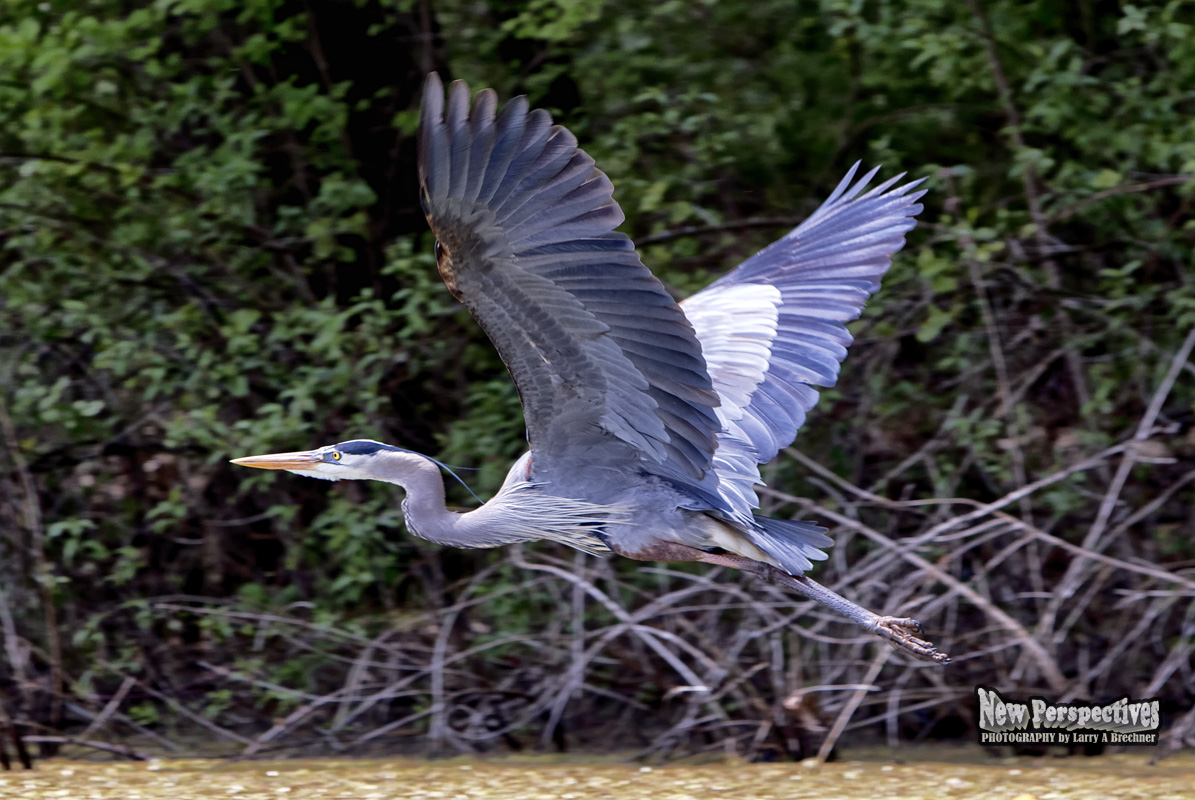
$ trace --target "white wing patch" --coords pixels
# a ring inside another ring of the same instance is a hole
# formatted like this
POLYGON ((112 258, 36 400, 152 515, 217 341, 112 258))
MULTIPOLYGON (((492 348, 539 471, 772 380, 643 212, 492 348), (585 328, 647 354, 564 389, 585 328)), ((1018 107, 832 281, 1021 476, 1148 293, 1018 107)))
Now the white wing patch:
POLYGON ((745 414, 756 389, 765 379, 778 327, 782 295, 778 288, 770 284, 744 283, 727 287, 715 293, 698 293, 680 304, 694 328, 721 404, 715 411, 722 425, 713 459, 714 470, 718 476, 720 493, 732 505, 737 522, 750 523, 752 510, 759 505, 754 486, 762 483, 758 468, 758 453, 751 443, 754 437, 744 427, 754 421, 745 414))
POLYGON ((781 301, 781 291, 773 285, 745 283, 732 286, 714 295, 697 294, 681 303, 681 307, 693 326, 722 405, 715 410, 723 423, 741 418, 754 390, 763 380, 768 368, 772 343, 776 336, 781 301))

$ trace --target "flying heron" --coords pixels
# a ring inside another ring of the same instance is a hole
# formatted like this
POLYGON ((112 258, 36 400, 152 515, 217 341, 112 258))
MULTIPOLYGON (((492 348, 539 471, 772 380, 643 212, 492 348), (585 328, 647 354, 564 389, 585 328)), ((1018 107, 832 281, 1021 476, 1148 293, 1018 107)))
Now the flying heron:
POLYGON ((804 575, 833 542, 817 524, 756 516, 760 467, 791 442, 818 398, 815 386, 833 386, 852 338, 844 324, 857 318, 922 209, 917 180, 897 186, 901 174, 865 192, 878 167, 856 180, 857 163, 820 207, 797 228, 679 306, 641 261, 629 237, 615 229, 625 217, 612 196, 612 184, 570 132, 519 96, 497 111, 497 93, 485 88, 471 101, 468 85, 456 80, 447 92, 434 72, 426 79, 419 132, 421 201, 436 242, 437 269, 454 297, 466 305, 496 347, 520 392, 530 449, 515 462, 498 493, 480 508, 462 513, 447 510, 440 464, 424 454, 361 438, 308 451, 244 457, 232 463, 331 480, 380 480, 404 488, 403 510, 409 532, 432 542, 470 549, 539 540, 553 540, 590 553, 653 561, 697 561, 733 567, 816 600, 918 657, 946 664, 948 657, 922 638, 917 620, 876 615, 804 575))

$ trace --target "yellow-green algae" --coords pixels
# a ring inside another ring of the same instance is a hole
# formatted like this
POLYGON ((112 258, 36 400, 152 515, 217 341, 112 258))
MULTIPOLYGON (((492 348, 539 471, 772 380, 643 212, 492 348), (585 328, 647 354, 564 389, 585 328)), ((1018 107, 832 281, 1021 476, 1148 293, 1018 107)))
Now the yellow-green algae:
POLYGON ((729 763, 646 767, 635 764, 537 758, 513 758, 461 761, 295 759, 283 761, 233 763, 209 760, 163 760, 146 763, 100 763, 59 759, 40 762, 36 770, 0 773, 0 798, 92 800, 186 800, 190 798, 304 798, 356 798, 366 800, 398 798, 473 799, 499 798, 585 800, 591 798, 670 800, 805 798, 950 798, 998 798, 1002 800, 1068 800, 1072 798, 1141 798, 1173 800, 1195 796, 1195 755, 1182 753, 1152 765, 1153 751, 1088 758, 992 758, 979 753, 970 758, 933 759, 933 753, 922 750, 915 757, 924 761, 899 763, 890 759, 847 761, 823 765, 812 762, 772 764, 729 763))

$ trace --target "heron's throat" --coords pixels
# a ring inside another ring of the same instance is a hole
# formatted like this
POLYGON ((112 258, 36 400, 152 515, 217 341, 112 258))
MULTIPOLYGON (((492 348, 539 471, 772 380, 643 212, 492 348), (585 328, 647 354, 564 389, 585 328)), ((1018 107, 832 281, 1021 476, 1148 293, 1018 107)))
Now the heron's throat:
POLYGON ((447 509, 443 476, 438 466, 429 459, 419 454, 408 451, 380 453, 374 478, 398 485, 406 492, 402 507, 407 526, 411 533, 422 538, 449 544, 457 537, 456 529, 463 514, 447 509))
POLYGON ((518 540, 504 537, 493 531, 484 512, 491 504, 469 512, 455 512, 446 507, 445 486, 443 476, 438 465, 427 457, 408 451, 392 451, 378 456, 382 459, 374 469, 374 478, 399 485, 406 493, 402 508, 409 532, 420 538, 445 545, 466 548, 492 547, 518 540))

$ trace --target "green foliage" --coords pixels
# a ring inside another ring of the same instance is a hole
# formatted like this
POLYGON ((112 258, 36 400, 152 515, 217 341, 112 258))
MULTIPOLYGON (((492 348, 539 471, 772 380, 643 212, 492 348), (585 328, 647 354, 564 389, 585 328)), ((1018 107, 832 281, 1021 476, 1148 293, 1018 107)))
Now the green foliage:
MULTIPOLYGON (((807 454, 859 485, 888 487, 895 467, 912 496, 996 497, 1131 435, 1195 314, 1195 228, 1190 212, 1195 185, 1195 24, 1189 3, 981 2, 985 21, 968 4, 935 0, 606 3, 577 0, 347 4, 340 16, 278 0, 48 3, 16 0, 0 11, 0 406, 12 420, 19 460, 0 453, 0 515, 23 522, 0 528, 0 579, 16 610, 33 612, 41 601, 28 564, 23 476, 32 479, 44 524, 39 532, 66 641, 66 669, 85 687, 142 669, 157 637, 172 654, 260 639, 240 667, 297 688, 332 668, 316 653, 269 657, 281 634, 198 612, 178 632, 165 629, 150 598, 184 595, 254 612, 306 609, 313 624, 373 634, 403 609, 453 601, 456 581, 499 554, 443 555, 405 537, 393 487, 328 484, 230 468, 228 458, 370 436, 427 451, 456 466, 484 498, 526 446, 516 393, 494 351, 439 281, 418 204, 413 155, 419 68, 424 63, 553 109, 609 175, 647 262, 679 294, 691 293, 798 222, 856 160, 927 179, 926 212, 861 323, 839 387, 826 393, 798 442, 807 454), (426 36, 424 11, 444 38, 426 36)), ((566 601, 554 594, 500 594, 515 578, 505 564, 482 590, 496 593, 478 617, 491 636, 531 632, 566 601)), ((1041 519, 1076 541, 1095 511, 1082 475, 1038 495, 1041 519)), ((1155 511, 1161 553, 1190 556, 1189 483, 1155 511)), ((1193 384, 1179 380, 1160 419, 1165 447, 1189 458, 1193 384)), ((1179 468, 1161 463, 1132 478, 1123 496, 1138 506, 1179 468)), ((823 496, 790 461, 779 464, 772 483, 785 492, 823 496)), ((142 700, 127 712, 139 724, 156 724, 164 707, 142 700)), ((213 720, 237 704, 224 689, 203 710, 213 720)), ((298 699, 269 690, 258 697, 291 708, 298 699)), ((1125 548, 1152 552, 1142 530, 1125 548)), ((475 502, 450 484, 453 502, 475 502)))

